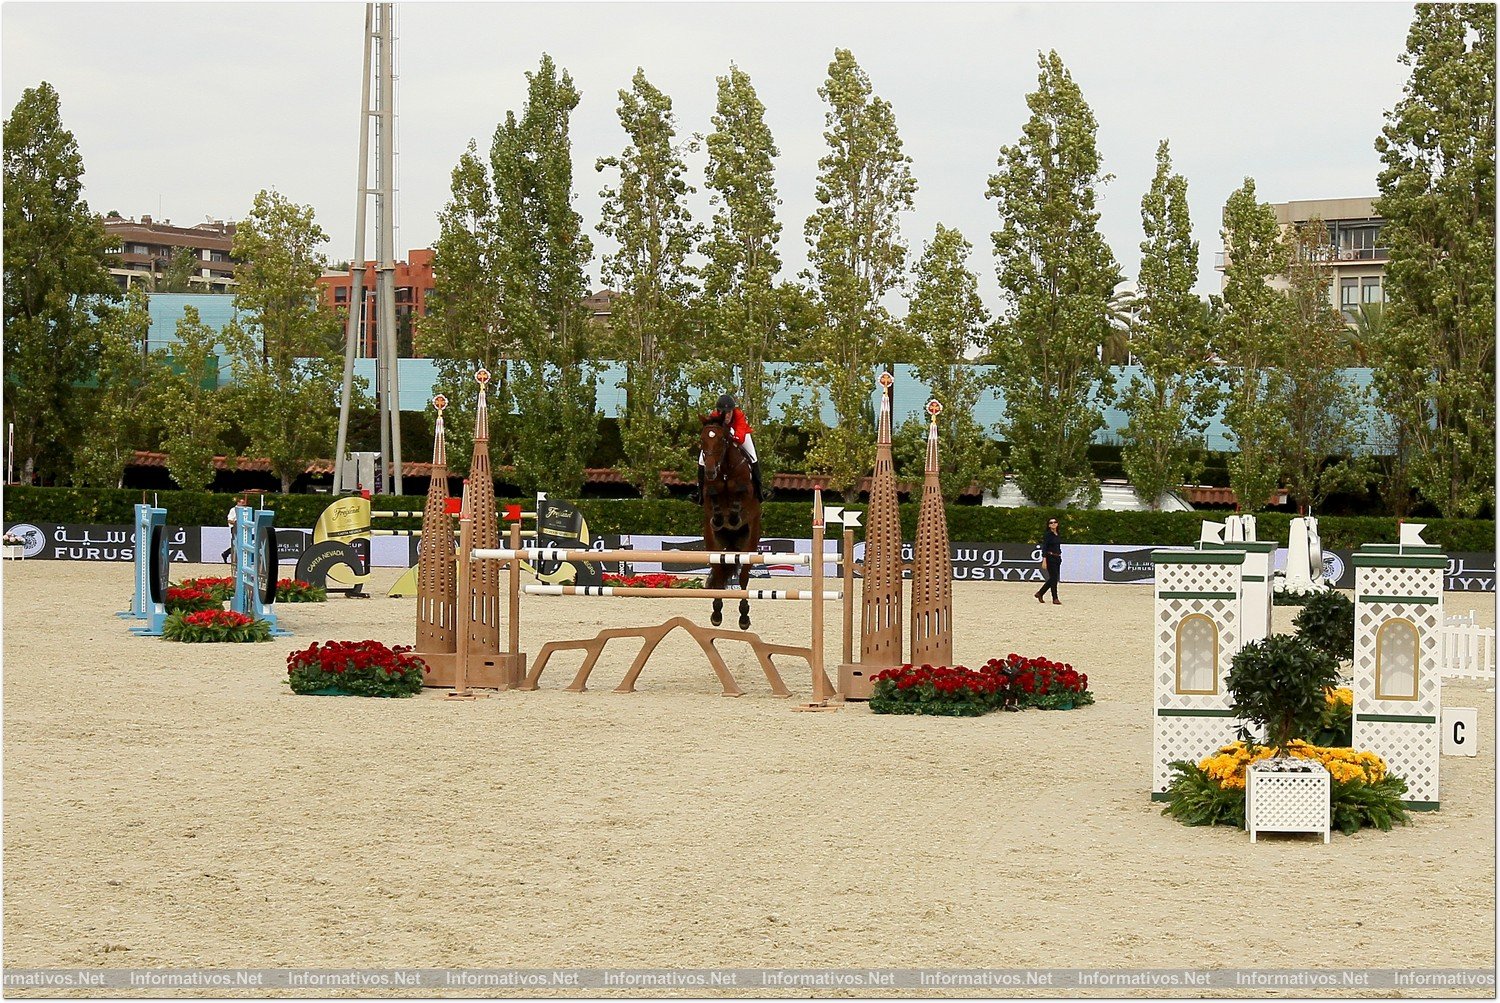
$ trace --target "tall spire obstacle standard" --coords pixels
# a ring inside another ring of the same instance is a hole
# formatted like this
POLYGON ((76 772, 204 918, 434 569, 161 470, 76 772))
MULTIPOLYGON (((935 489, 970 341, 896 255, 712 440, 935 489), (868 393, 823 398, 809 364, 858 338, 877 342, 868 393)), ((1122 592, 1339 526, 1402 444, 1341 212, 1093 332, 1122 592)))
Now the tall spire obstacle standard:
MULTIPOLYGON (((500 563, 493 561, 464 561, 452 574, 454 599, 450 621, 454 638, 451 649, 417 650, 430 669, 424 684, 434 687, 514 689, 525 676, 525 654, 500 651, 500 563)), ((462 519, 467 520, 468 532, 461 545, 473 549, 498 549, 500 538, 489 452, 489 429, 486 387, 492 375, 482 368, 475 375, 479 390, 469 477, 465 485, 462 519)), ((435 561, 431 594, 419 590, 419 640, 425 628, 422 619, 428 598, 440 605, 443 595, 442 562, 454 562, 453 554, 437 542, 451 538, 451 522, 440 520, 449 527, 439 534, 425 518, 422 559, 435 561), (442 551, 447 555, 439 560, 435 552, 442 551)), ((446 500, 446 465, 440 477, 435 469, 428 497, 428 513, 432 512, 436 491, 446 500)), ((435 442, 434 457, 447 456, 441 440, 435 442)), ((434 644, 438 643, 440 632, 433 628, 434 644)))
POLYGON ((935 398, 925 407, 930 417, 923 488, 915 544, 911 604, 910 660, 912 664, 952 665, 952 574, 950 546, 940 479, 937 418, 944 408, 935 398))
POLYGON ((877 435, 877 451, 870 492, 863 569, 859 657, 856 662, 839 665, 839 692, 847 697, 864 698, 870 694, 869 678, 882 670, 902 665, 903 569, 901 529, 892 448, 891 388, 895 379, 887 372, 880 374, 881 399, 877 435))

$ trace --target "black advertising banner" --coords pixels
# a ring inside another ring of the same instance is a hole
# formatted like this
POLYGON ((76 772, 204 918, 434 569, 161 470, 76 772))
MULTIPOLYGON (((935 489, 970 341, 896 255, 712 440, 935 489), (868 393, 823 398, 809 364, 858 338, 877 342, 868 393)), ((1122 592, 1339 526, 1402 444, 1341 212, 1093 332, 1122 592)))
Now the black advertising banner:
POLYGON ((1449 563, 1445 575, 1445 590, 1450 591, 1496 592, 1496 554, 1490 553, 1463 552, 1449 555, 1449 563))
MULTIPOLYGON (((135 560, 134 526, 11 523, 5 526, 5 535, 19 538, 24 559, 123 562, 135 560)), ((1164 547, 1064 544, 1062 581, 1073 583, 1150 584, 1154 579, 1153 552, 1164 547)), ((957 581, 1041 582, 1044 577, 1037 544, 951 543, 953 577, 957 581)), ((591 549, 654 549, 691 551, 704 549, 702 538, 601 534, 584 543, 569 506, 552 502, 546 543, 591 549)), ((167 526, 170 562, 216 564, 229 541, 228 528, 167 526)), ((1461 552, 1448 555, 1445 592, 1496 592, 1496 554, 1461 552)), ((411 567, 417 562, 420 540, 414 537, 375 537, 371 542, 371 563, 377 567, 411 567)), ((1353 590, 1355 579, 1351 550, 1324 550, 1324 576, 1335 588, 1353 590)), ((278 564, 295 564, 311 544, 311 530, 277 527, 278 564)), ((768 538, 761 540, 761 552, 804 552, 811 546, 808 539, 768 538)), ((805 566, 754 566, 753 576, 806 575, 805 566)), ((584 568, 617 574, 624 570, 624 563, 581 562, 584 568)), ((687 564, 669 568, 679 574, 701 574, 709 570, 707 564, 687 564)), ((1273 567, 1285 568, 1286 550, 1277 550, 1273 567)), ((912 561, 913 544, 903 541, 903 561, 912 561)), ((856 561, 862 557, 863 543, 856 544, 856 561)))
MULTIPOLYGON (((1023 544, 991 544, 968 542, 950 544, 954 581, 994 581, 1041 582, 1045 577, 1041 564, 1041 549, 1039 545, 1023 544)), ((903 544, 903 556, 909 560, 911 548, 910 544, 903 544)), ((1068 564, 1065 557, 1064 569, 1068 564)))
MULTIPOLYGON (((22 538, 22 554, 25 559, 126 562, 135 560, 134 526, 33 524, 16 522, 5 527, 5 535, 22 538)), ((168 559, 173 563, 200 563, 202 556, 202 528, 167 525, 168 559)))
POLYGON ((1105 546, 1102 556, 1102 578, 1105 583, 1153 581, 1155 573, 1155 564, 1151 555, 1157 548, 1118 549, 1105 546))

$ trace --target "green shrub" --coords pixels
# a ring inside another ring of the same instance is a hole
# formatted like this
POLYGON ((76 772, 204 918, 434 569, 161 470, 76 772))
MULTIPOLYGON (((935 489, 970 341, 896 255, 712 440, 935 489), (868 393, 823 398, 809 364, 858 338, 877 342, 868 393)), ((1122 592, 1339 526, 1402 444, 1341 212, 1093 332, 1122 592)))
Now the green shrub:
MULTIPOLYGON (((950 539, 959 542, 1038 543, 1048 517, 1058 516, 1066 543, 1088 544, 1184 546, 1199 540, 1201 521, 1222 519, 1223 512, 1119 512, 963 505, 950 505, 947 510, 950 539)), ((6 522, 125 525, 133 524, 133 506, 144 497, 167 509, 171 525, 221 526, 236 495, 178 491, 146 492, 133 489, 44 488, 18 485, 7 488, 2 502, 6 522)), ((573 502, 586 516, 591 532, 642 535, 698 535, 701 531, 701 507, 681 498, 617 499, 587 497, 573 502)), ((1320 533, 1324 549, 1354 549, 1366 543, 1395 543, 1398 525, 1393 517, 1319 517, 1320 533)), ((1494 520, 1428 519, 1425 539, 1449 552, 1494 552, 1494 520)), ((333 499, 323 494, 251 493, 250 503, 276 512, 275 525, 310 529, 333 499)), ((809 511, 807 501, 768 501, 763 504, 763 537, 799 537, 808 535, 809 511)), ((1265 540, 1286 540, 1292 515, 1280 511, 1258 514, 1258 535, 1265 540)), ((378 495, 371 499, 374 510, 421 511, 426 497, 378 495)), ((904 537, 914 539, 920 500, 915 498, 900 507, 904 537)), ((420 517, 380 521, 381 528, 420 528, 420 517)), ((534 508, 534 498, 501 497, 499 506, 518 502, 527 510, 534 508)), ((863 513, 868 507, 861 502, 846 507, 863 513)))
POLYGON ((1245 793, 1243 788, 1223 787, 1196 764, 1186 761, 1174 761, 1169 765, 1173 775, 1167 791, 1167 802, 1161 813, 1190 826, 1211 825, 1228 825, 1243 828, 1245 824, 1245 793))
POLYGON ((1353 661, 1355 609, 1353 601, 1341 591, 1329 589, 1313 594, 1304 605, 1294 621, 1298 637, 1340 662, 1353 661))
POLYGON ((1264 727, 1266 744, 1285 749, 1293 739, 1310 738, 1319 727, 1327 700, 1326 692, 1337 685, 1337 664, 1330 656, 1298 637, 1290 635, 1275 635, 1245 644, 1234 656, 1227 682, 1232 698, 1231 710, 1234 716, 1264 727))

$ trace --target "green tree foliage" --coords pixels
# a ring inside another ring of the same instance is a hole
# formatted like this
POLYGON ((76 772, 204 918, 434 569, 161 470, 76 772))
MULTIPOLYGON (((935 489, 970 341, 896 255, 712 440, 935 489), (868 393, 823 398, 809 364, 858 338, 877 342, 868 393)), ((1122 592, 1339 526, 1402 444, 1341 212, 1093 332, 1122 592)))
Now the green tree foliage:
POLYGON ((995 199, 1002 227, 992 234, 999 283, 1010 304, 995 328, 992 352, 1001 369, 1006 408, 1002 431, 1010 446, 1010 463, 1022 491, 1038 505, 1056 506, 1081 489, 1092 507, 1100 491, 1086 452, 1095 431, 1103 426, 1103 408, 1113 396, 1113 379, 1099 352, 1109 333, 1108 303, 1122 275, 1098 227, 1097 189, 1112 178, 1103 172, 1096 144, 1097 123, 1081 92, 1055 51, 1039 56, 1039 87, 1026 98, 1031 114, 1016 145, 1001 146, 997 173, 990 178, 986 196, 995 199))
POLYGON ((166 262, 161 275, 155 278, 155 291, 167 293, 184 293, 192 291, 192 278, 196 275, 199 259, 193 249, 185 247, 176 250, 166 262))
POLYGON ((256 195, 249 217, 237 225, 233 256, 241 262, 235 299, 237 317, 222 333, 231 353, 237 418, 249 439, 249 452, 267 457, 284 493, 315 457, 326 456, 337 432, 337 403, 343 377, 338 316, 319 307, 315 283, 327 263, 317 248, 328 239, 308 206, 297 205, 279 193, 264 190, 256 195))
POLYGON ((1157 509, 1163 494, 1193 480, 1201 469, 1201 451, 1205 449, 1204 433, 1217 401, 1217 377, 1209 361, 1209 333, 1202 304, 1194 291, 1198 273, 1198 243, 1192 239, 1185 177, 1173 173, 1167 140, 1158 145, 1156 174, 1140 206, 1144 231, 1136 308, 1138 319, 1130 344, 1141 370, 1122 396, 1121 406, 1129 418, 1123 432, 1122 467, 1141 498, 1157 509))
POLYGON ((1253 513, 1263 509, 1282 478, 1281 458, 1286 439, 1285 380, 1277 368, 1285 354, 1287 299, 1269 283, 1286 275, 1286 251, 1275 212, 1269 204, 1257 202, 1254 179, 1249 178, 1229 197, 1224 210, 1222 236, 1226 250, 1224 295, 1214 343, 1228 387, 1224 421, 1238 451, 1229 456, 1229 479, 1241 511, 1253 513))
POLYGON ((686 424, 690 404, 684 371, 696 348, 690 307, 694 296, 693 269, 686 263, 702 229, 693 225, 685 198, 696 189, 687 183, 683 155, 695 147, 678 143, 671 101, 637 69, 630 90, 619 90, 618 118, 627 135, 627 145, 620 155, 598 159, 596 170, 617 172, 618 183, 601 191, 603 217, 598 230, 618 244, 618 250, 603 261, 603 282, 621 292, 610 313, 615 355, 626 361, 626 404, 619 421, 626 477, 647 499, 662 495, 661 470, 674 467, 686 476, 695 462, 686 424))
MULTIPOLYGON (((490 385, 494 411, 509 412, 505 361, 517 348, 503 315, 504 267, 493 183, 488 165, 472 140, 451 174, 451 200, 438 212, 439 236, 434 247, 434 286, 429 299, 429 312, 416 332, 424 354, 433 358, 440 390, 450 403, 445 414, 445 437, 450 470, 467 473, 471 456, 478 386, 472 377, 480 366, 491 367, 494 380, 490 385)), ((492 463, 508 462, 506 423, 493 430, 492 463)))
POLYGON ((85 430, 75 457, 74 481, 86 487, 123 487, 123 473, 136 448, 143 447, 159 424, 162 416, 153 405, 155 382, 167 365, 165 351, 148 352, 150 320, 147 294, 142 286, 135 286, 117 309, 110 311, 96 329, 100 345, 97 395, 92 398, 85 430))
MULTIPOLYGON (((997 487, 1002 476, 997 446, 983 426, 972 417, 983 395, 995 386, 994 370, 976 367, 971 359, 983 345, 989 317, 978 294, 977 278, 966 265, 973 248, 959 230, 939 225, 914 269, 914 288, 905 324, 916 347, 915 376, 930 387, 933 397, 945 407, 938 422, 943 495, 951 502, 975 480, 983 487, 997 487)), ((907 478, 920 479, 925 468, 928 421, 925 413, 919 413, 902 426, 897 454, 905 461, 900 472, 907 478)))
POLYGON ((20 480, 61 478, 69 472, 88 415, 75 405, 75 384, 92 376, 100 351, 95 327, 120 294, 108 271, 106 255, 114 246, 82 197, 83 160, 73 134, 62 126, 59 95, 49 83, 26 89, 3 125, 3 208, 4 412, 15 427, 15 460, 20 480))
POLYGON ((848 499, 873 464, 873 431, 869 409, 875 365, 884 359, 899 330, 880 300, 903 280, 907 251, 899 230, 900 215, 912 208, 917 185, 901 142, 891 104, 874 95, 871 81, 848 50, 837 49, 818 94, 827 104, 824 135, 829 150, 820 160, 816 196, 820 206, 806 221, 804 231, 809 244, 812 281, 824 320, 808 348, 809 360, 800 370, 805 383, 826 389, 837 417, 837 427, 819 429, 808 457, 809 468, 828 473, 830 486, 848 499))
POLYGON ((1405 90, 1375 142, 1383 163, 1375 209, 1387 222, 1382 234, 1391 251, 1386 277, 1388 331, 1374 347, 1375 385, 1383 406, 1413 438, 1411 470, 1417 489, 1447 516, 1473 515, 1495 502, 1495 257, 1495 139, 1496 83, 1495 6, 1488 4, 1419 4, 1400 61, 1412 69, 1405 90))
POLYGON ((717 78, 717 104, 707 142, 706 186, 715 212, 702 250, 700 317, 705 329, 692 382, 709 399, 730 388, 755 431, 760 462, 770 471, 781 469, 786 458, 785 421, 767 427, 770 400, 790 383, 781 369, 767 370, 766 362, 790 360, 793 349, 788 333, 797 289, 776 283, 783 264, 775 246, 783 228, 777 217, 778 197, 773 166, 780 153, 764 117, 764 109, 746 72, 732 64, 727 75, 717 78))
POLYGON ((595 336, 582 302, 588 291, 586 271, 593 247, 572 204, 572 155, 568 122, 581 97, 567 71, 560 72, 551 57, 543 54, 538 70, 527 73, 528 96, 520 118, 510 111, 495 133, 489 162, 495 188, 496 258, 501 264, 501 313, 513 355, 505 374, 507 394, 515 413, 508 420, 511 432, 507 440, 517 483, 525 490, 543 490, 570 498, 580 494, 585 466, 598 438, 592 342, 595 336))
POLYGON ((1363 485, 1366 465, 1355 454, 1361 443, 1360 393, 1345 379, 1341 368, 1353 363, 1345 321, 1331 303, 1328 290, 1332 281, 1328 252, 1328 230, 1320 219, 1314 218, 1296 227, 1288 244, 1287 338, 1280 370, 1283 378, 1286 439, 1284 470, 1290 497, 1300 512, 1316 511, 1332 493, 1363 485))
POLYGON ((1319 727, 1326 702, 1325 692, 1338 683, 1338 667, 1335 659, 1294 634, 1273 636, 1245 644, 1233 658, 1227 683, 1232 699, 1231 709, 1236 717, 1264 728, 1267 745, 1284 750, 1293 739, 1313 737, 1319 727))
POLYGON ((217 331, 202 322, 196 307, 186 306, 176 326, 177 343, 171 348, 171 366, 159 371, 153 396, 156 412, 164 416, 166 429, 162 444, 167 456, 167 468, 174 481, 184 490, 201 490, 211 486, 215 476, 214 458, 225 451, 223 436, 228 424, 224 395, 217 391, 220 364, 216 351, 217 331))

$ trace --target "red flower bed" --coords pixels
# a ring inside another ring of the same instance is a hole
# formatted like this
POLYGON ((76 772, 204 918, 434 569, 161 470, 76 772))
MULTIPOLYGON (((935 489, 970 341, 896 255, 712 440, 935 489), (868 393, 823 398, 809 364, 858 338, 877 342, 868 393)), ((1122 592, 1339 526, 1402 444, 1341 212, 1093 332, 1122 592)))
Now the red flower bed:
POLYGON ((996 709, 1069 709, 1094 702, 1086 676, 1068 665, 1043 658, 1025 658, 1012 653, 1004 659, 991 659, 976 671, 963 666, 906 665, 879 673, 873 677, 874 691, 869 705, 875 713, 914 713, 956 716, 977 716, 996 709))
POLYGON ((220 577, 205 576, 186 580, 181 585, 185 588, 194 588, 207 593, 220 603, 232 600, 234 589, 234 579, 228 576, 220 577))
POLYGON ((220 608, 222 601, 209 591, 185 584, 180 586, 170 586, 165 593, 164 605, 168 614, 179 613, 188 614, 220 608))
POLYGON ((287 655, 288 683, 297 694, 343 694, 363 696, 408 696, 421 690, 427 667, 419 657, 410 654, 411 646, 388 647, 375 640, 359 641, 330 641, 321 645, 315 641, 309 648, 287 655))
POLYGON ((163 636, 166 640, 189 642, 243 642, 264 641, 270 639, 270 626, 268 622, 233 611, 215 608, 191 613, 180 613, 169 616, 163 627, 163 636))
POLYGON ((327 600, 326 589, 314 586, 310 583, 299 579, 285 578, 278 580, 275 600, 285 602, 323 602, 327 600))
POLYGON ((603 585, 613 587, 676 588, 702 588, 704 580, 700 578, 679 576, 668 573, 660 572, 634 575, 603 574, 603 585))

